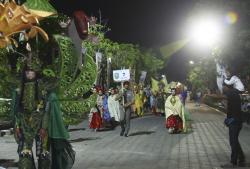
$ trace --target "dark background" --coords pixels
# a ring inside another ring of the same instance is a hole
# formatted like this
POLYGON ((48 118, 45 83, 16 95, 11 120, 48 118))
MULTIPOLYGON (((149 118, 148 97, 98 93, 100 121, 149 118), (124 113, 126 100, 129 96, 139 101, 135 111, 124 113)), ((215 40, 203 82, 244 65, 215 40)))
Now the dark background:
MULTIPOLYGON (((195 0, 87 0, 53 0, 52 3, 57 10, 66 14, 71 15, 73 10, 82 9, 86 12, 88 16, 92 15, 100 18, 100 12, 102 22, 107 24, 111 31, 106 34, 107 38, 122 43, 129 43, 138 44, 143 47, 159 49, 162 46, 168 43, 182 38, 182 32, 183 26, 186 21, 187 17, 194 5, 195 0)), ((186 64, 188 60, 187 56, 185 56, 185 52, 181 51, 175 54, 170 60, 162 73, 167 75, 168 80, 175 80, 184 81, 186 77, 186 64), (179 69, 175 70, 177 66, 179 69)))

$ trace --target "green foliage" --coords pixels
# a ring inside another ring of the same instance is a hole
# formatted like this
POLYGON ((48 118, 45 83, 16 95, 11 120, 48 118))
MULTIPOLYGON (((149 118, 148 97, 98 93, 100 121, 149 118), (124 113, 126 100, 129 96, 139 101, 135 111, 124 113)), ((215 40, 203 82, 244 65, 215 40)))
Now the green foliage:
POLYGON ((11 68, 8 61, 8 54, 6 50, 4 49, 0 49, 0 82, 0 97, 5 97, 10 98, 11 92, 11 90, 13 86, 16 82, 16 80, 12 73, 11 68))
POLYGON ((57 58, 59 58, 58 66, 59 76, 61 80, 60 81, 60 88, 59 95, 62 96, 62 93, 66 87, 70 85, 73 81, 75 77, 71 76, 74 74, 76 67, 77 62, 75 50, 74 52, 74 46, 70 38, 64 36, 58 35, 54 35, 54 37, 57 43, 58 43, 59 51, 60 52, 59 55, 61 55, 57 58))
POLYGON ((56 11, 51 4, 50 4, 48 0, 26 0, 25 5, 26 7, 30 9, 43 11, 52 12, 56 13, 56 11))
POLYGON ((10 103, 5 101, 4 103, 4 101, 0 101, 0 119, 4 120, 8 120, 10 116, 10 103))
POLYGON ((62 101, 62 107, 63 117, 65 124, 69 125, 70 124, 77 124, 81 122, 84 117, 86 117, 86 112, 89 112, 92 107, 96 104, 96 97, 94 94, 87 99, 76 101, 62 101))
POLYGON ((112 68, 113 70, 117 69, 126 68, 134 69, 136 73, 136 79, 138 79, 139 75, 142 70, 147 71, 149 76, 154 74, 159 70, 163 68, 163 64, 164 64, 163 60, 158 57, 156 53, 152 50, 142 50, 138 45, 122 43, 120 44, 116 42, 114 42, 104 37, 105 33, 106 32, 110 30, 101 25, 97 24, 96 25, 92 25, 90 28, 90 34, 92 34, 91 39, 89 40, 84 42, 84 46, 86 47, 87 51, 87 55, 94 56, 97 51, 101 52, 103 55, 103 61, 105 65, 106 63, 107 58, 111 58, 112 62, 112 68))
POLYGON ((210 59, 204 59, 203 62, 198 63, 192 67, 188 74, 188 78, 187 80, 192 84, 192 88, 195 90, 199 89, 204 90, 208 88, 210 89, 214 89, 216 85, 215 83, 216 81, 216 69, 215 64, 212 58, 208 58, 210 59))
POLYGON ((84 116, 84 113, 88 112, 93 105, 96 100, 94 96, 90 97, 84 100, 70 101, 70 99, 79 98, 86 92, 91 88, 94 83, 96 75, 96 68, 95 63, 92 57, 88 55, 85 58, 84 65, 83 67, 76 76, 73 76, 76 68, 77 60, 72 41, 68 38, 60 35, 55 35, 54 37, 57 43, 60 50, 59 63, 58 61, 59 67, 59 74, 61 78, 60 82, 59 91, 59 97, 66 101, 62 101, 62 110, 64 118, 65 124, 76 124, 80 122, 84 116))

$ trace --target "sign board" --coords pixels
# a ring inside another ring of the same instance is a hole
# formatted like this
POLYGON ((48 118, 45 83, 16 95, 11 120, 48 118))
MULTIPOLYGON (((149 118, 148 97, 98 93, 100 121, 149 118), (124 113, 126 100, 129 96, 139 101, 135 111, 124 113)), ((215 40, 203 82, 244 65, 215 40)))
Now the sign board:
POLYGON ((113 80, 117 82, 126 81, 130 80, 130 70, 128 69, 124 69, 120 70, 113 70, 113 80))

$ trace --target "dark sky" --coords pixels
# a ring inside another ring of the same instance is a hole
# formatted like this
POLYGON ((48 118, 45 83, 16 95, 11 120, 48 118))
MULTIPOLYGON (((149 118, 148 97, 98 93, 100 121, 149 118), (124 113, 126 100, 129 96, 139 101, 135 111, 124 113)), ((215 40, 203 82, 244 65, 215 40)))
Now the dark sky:
POLYGON ((115 41, 137 43, 143 46, 149 47, 153 46, 153 47, 161 45, 176 39, 178 39, 178 35, 183 23, 186 19, 187 15, 194 5, 193 0, 54 0, 55 3, 58 9, 61 9, 65 12, 70 13, 74 9, 80 8, 85 10, 85 11, 89 16, 92 15, 99 16, 99 8, 102 14, 102 19, 107 22, 111 30, 107 35, 110 38, 115 41))
MULTIPOLYGON (((182 38, 181 31, 189 13, 193 8, 195 0, 54 0, 57 9, 70 14, 73 9, 83 9, 89 15, 99 16, 99 8, 102 15, 102 20, 107 21, 108 26, 112 29, 107 33, 107 37, 114 41, 121 42, 138 44, 145 47, 151 47, 158 48, 165 44, 182 38)), ((182 64, 187 61, 181 57, 183 57, 183 52, 178 52, 169 63, 171 65, 166 70, 170 79, 175 80, 183 80, 185 77, 185 69, 175 72, 172 71, 172 66, 173 68, 182 64)))

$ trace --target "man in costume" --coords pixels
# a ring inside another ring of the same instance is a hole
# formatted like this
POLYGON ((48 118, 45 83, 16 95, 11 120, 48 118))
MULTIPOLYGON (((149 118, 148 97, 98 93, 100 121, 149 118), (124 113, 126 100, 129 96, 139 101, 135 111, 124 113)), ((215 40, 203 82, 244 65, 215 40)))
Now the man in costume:
POLYGON ((23 72, 23 79, 21 88, 20 93, 16 95, 15 100, 14 98, 13 103, 15 122, 15 138, 18 144, 19 164, 19 169, 35 169, 34 155, 32 151, 33 143, 35 139, 36 147, 36 157, 38 157, 38 168, 40 169, 61 168, 59 169, 67 168, 71 168, 74 162, 74 158, 75 154, 71 146, 67 141, 69 135, 63 123, 62 117, 60 109, 60 105, 57 98, 55 93, 51 92, 47 95, 47 91, 40 89, 41 84, 37 78, 37 74, 32 68, 26 67, 23 72), (62 166, 61 160, 64 160, 66 165, 62 166), (64 154, 64 150, 68 150, 67 151, 68 156, 64 154))
POLYGON ((170 134, 184 132, 186 132, 186 126, 184 106, 181 101, 179 97, 176 93, 176 88, 172 88, 171 90, 171 94, 167 99, 165 103, 165 111, 166 123, 166 127, 168 130, 170 134))
POLYGON ((37 149, 36 154, 39 159, 39 168, 46 168, 46 166, 50 166, 49 150, 48 141, 48 136, 45 130, 47 128, 46 119, 48 116, 45 111, 45 98, 39 94, 38 87, 37 75, 35 71, 29 68, 25 68, 23 72, 23 77, 21 89, 20 94, 17 98, 15 105, 16 110, 14 110, 15 118, 15 137, 18 144, 19 164, 19 168, 28 168, 32 169, 35 168, 34 161, 34 157, 32 152, 33 142, 35 138, 37 145, 37 149))

